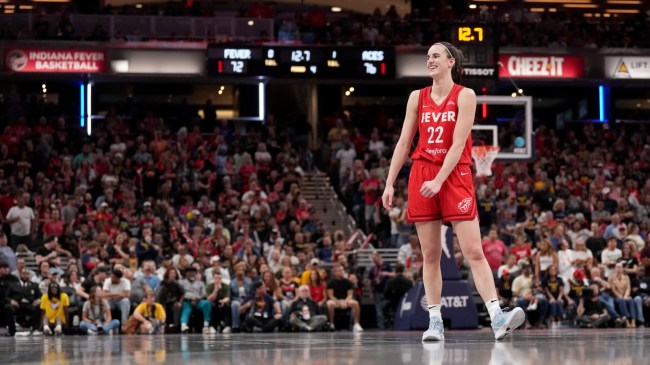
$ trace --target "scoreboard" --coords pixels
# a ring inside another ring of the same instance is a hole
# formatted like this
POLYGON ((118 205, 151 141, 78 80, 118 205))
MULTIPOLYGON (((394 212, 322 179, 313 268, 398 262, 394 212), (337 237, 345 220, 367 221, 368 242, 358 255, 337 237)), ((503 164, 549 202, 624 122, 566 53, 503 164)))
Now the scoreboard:
POLYGON ((395 52, 393 47, 324 47, 272 46, 234 46, 211 45, 207 52, 207 68, 209 76, 264 76, 290 78, 294 77, 315 78, 337 78, 344 79, 348 78, 365 79, 393 79, 395 75, 395 52))

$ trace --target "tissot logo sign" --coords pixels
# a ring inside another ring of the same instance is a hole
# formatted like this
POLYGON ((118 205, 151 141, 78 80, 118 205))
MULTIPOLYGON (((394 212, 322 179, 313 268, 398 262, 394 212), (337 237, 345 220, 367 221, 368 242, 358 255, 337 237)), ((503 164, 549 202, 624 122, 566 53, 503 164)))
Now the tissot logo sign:
POLYGON ((605 72, 607 78, 624 79, 650 79, 650 57, 605 57, 605 72))
POLYGON ((464 66, 463 69, 463 76, 471 78, 491 78, 496 76, 496 69, 493 67, 488 67, 468 66, 464 66))
POLYGON ((499 60, 500 60, 499 77, 524 78, 578 78, 584 76, 584 59, 579 56, 551 55, 521 55, 500 55, 499 60))
POLYGON ((67 73, 98 73, 106 71, 107 58, 104 50, 53 49, 5 49, 4 54, 4 61, 5 67, 8 71, 17 72, 67 73))

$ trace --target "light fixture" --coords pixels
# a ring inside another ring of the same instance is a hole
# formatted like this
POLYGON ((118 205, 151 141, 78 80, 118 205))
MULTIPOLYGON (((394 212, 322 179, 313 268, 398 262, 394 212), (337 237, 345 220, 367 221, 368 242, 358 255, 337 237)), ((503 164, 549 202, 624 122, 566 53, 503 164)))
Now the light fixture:
MULTIPOLYGON (((524 0, 524 2, 529 3, 547 3, 562 4, 566 3, 566 1, 556 0, 524 0)), ((588 4, 592 3, 592 0, 569 0, 571 4, 572 3, 577 3, 588 4)))
POLYGON ((87 85, 87 91, 86 96, 87 108, 86 106, 87 112, 86 119, 87 135, 91 136, 92 132, 92 89, 93 83, 89 82, 87 85))
POLYGON ((640 5, 642 2, 639 0, 607 0, 606 2, 607 4, 626 5, 640 5))
POLYGON ((331 11, 335 13, 338 13, 342 11, 342 8, 337 6, 333 6, 332 8, 331 6, 331 11))
POLYGON ((264 120, 265 114, 265 86, 264 82, 259 82, 258 87, 258 110, 259 118, 260 120, 264 120))
POLYGON ((47 93, 47 89, 44 88, 43 91, 44 95, 45 94, 47 93))
POLYGON ((42 86, 43 90, 44 89, 47 87, 45 83, 43 83, 42 86))
POLYGON ((350 94, 350 91, 346 91, 345 94, 345 96, 350 96, 351 92, 350 94))
POLYGON ((563 7, 568 8, 598 8, 598 5, 594 4, 582 4, 571 3, 567 4, 564 4, 563 7))
POLYGON ((636 14, 640 13, 640 10, 636 9, 607 9, 605 10, 607 13, 618 14, 636 14))
POLYGON ((514 92, 510 95, 514 98, 515 97, 517 97, 517 93, 515 92, 514 92))
POLYGON ((477 5, 475 4, 470 4, 469 7, 469 9, 477 9, 477 5))
POLYGON ((222 85, 220 88, 220 92, 221 91, 225 90, 225 86, 222 85))
POLYGON ((545 8, 531 8, 530 11, 536 13, 541 13, 545 12, 545 8))
POLYGON ((135 7, 135 8, 140 9, 142 9, 143 5, 139 3, 140 4, 136 4, 135 7))
POLYGON ((219 90, 218 93, 220 95, 224 94, 223 93, 223 90, 219 90))
POLYGON ((518 91, 519 94, 523 95, 524 91, 523 89, 519 88, 518 91))
POLYGON ((254 25, 254 21, 253 20, 249 20, 247 24, 250 26, 253 26, 254 25))
POLYGON ((603 17, 607 18, 611 17, 611 14, 607 13, 606 13, 602 15, 604 16, 603 17))
POLYGON ((354 92, 355 90, 355 88, 354 87, 350 87, 349 90, 350 92, 354 92))
POLYGON ((584 13, 583 16, 589 18, 593 17, 593 14, 591 13, 584 13))
POLYGON ((551 12, 557 12, 557 8, 549 8, 548 11, 551 12))

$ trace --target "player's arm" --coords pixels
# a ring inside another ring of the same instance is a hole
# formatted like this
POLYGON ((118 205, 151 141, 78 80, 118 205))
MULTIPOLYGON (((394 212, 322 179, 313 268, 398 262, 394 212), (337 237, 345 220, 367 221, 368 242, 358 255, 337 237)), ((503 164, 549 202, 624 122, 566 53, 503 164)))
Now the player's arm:
POLYGON ((402 167, 410 151, 412 142, 418 127, 417 125, 418 103, 420 92, 421 91, 417 90, 411 93, 407 103, 406 112, 401 134, 392 156, 388 176, 386 182, 386 186, 393 186, 398 174, 402 167))
POLYGON ((451 147, 447 153, 442 166, 438 174, 434 180, 440 184, 444 183, 457 164, 463 152, 473 126, 477 103, 475 94, 473 90, 465 87, 459 94, 458 101, 458 114, 451 147))

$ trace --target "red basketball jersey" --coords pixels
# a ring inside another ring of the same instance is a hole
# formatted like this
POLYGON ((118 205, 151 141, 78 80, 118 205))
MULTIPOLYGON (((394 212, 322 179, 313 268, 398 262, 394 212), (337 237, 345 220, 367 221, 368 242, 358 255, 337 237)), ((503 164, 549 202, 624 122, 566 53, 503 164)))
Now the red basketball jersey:
MULTIPOLYGON (((458 115, 458 95, 464 87, 458 84, 454 84, 450 93, 440 104, 436 104, 432 99, 430 95, 431 91, 431 86, 425 88, 420 90, 418 105, 418 112, 419 140, 416 148, 411 157, 414 160, 422 160, 437 164, 442 165, 448 151, 451 147, 453 142, 453 136, 458 115)), ((471 152, 472 142, 471 133, 457 165, 468 165, 472 164, 471 152)))

